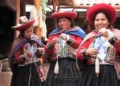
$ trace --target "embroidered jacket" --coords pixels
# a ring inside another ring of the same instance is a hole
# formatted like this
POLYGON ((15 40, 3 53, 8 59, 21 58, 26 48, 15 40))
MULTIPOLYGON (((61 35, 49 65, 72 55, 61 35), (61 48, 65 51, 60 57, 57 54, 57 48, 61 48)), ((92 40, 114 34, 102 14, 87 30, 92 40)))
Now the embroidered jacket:
MULTIPOLYGON (((95 42, 96 38, 99 38, 97 37, 98 35, 96 31, 93 31, 87 35, 81 44, 77 52, 77 56, 80 60, 83 60, 86 59, 88 61, 88 64, 94 64, 94 61, 90 61, 91 59, 94 59, 90 57, 90 58, 87 58, 88 56, 85 56, 83 55, 83 50, 87 49, 87 48, 92 47, 94 48, 92 45, 94 44, 94 42, 95 42)), ((104 61, 108 61, 108 62, 114 63, 109 60, 112 60, 113 57, 115 59, 116 56, 115 56, 115 53, 117 53, 120 52, 120 46, 119 45, 120 44, 120 41, 118 41, 118 43, 114 46, 110 44, 108 40, 109 45, 111 45, 107 48, 107 51, 106 54, 112 55, 112 58, 110 59, 110 58, 109 59, 107 57, 109 57, 109 56, 106 56, 106 58, 104 59, 104 61), (118 52, 115 51, 118 51, 118 52), (108 52, 109 52, 109 53, 108 52), (110 53, 111 52, 111 53, 110 53)), ((105 46, 105 44, 103 45, 102 43, 101 47, 104 47, 105 46)), ((111 30, 111 31, 115 31, 115 30, 111 30)), ((100 40, 99 41, 100 41, 100 40)), ((99 43, 100 43, 100 42, 99 43)))
MULTIPOLYGON (((32 61, 32 57, 30 61, 30 59, 26 60, 26 61, 24 64, 21 60, 21 56, 26 54, 26 52, 31 51, 31 50, 28 46, 30 45, 28 44, 30 40, 31 41, 34 42, 33 46, 34 44, 36 45, 32 47, 35 47, 33 49, 35 49, 37 47, 44 47, 44 46, 40 39, 37 37, 33 35, 30 39, 23 38, 19 38, 14 41, 11 48, 9 55, 9 60, 11 69, 14 70, 15 64, 17 65, 17 66, 22 64, 25 65, 31 63, 32 63, 33 59, 32 61)), ((39 60, 37 59, 35 59, 35 62, 39 60)), ((33 56, 35 56, 34 54, 33 56)), ((33 51, 35 50, 32 50, 33 51)))
POLYGON ((72 28, 74 29, 68 30, 61 32, 62 31, 58 28, 52 32, 51 33, 48 40, 47 45, 45 47, 45 51, 47 55, 48 53, 48 56, 46 57, 50 58, 51 56, 54 57, 58 56, 58 58, 63 58, 67 57, 74 58, 76 55, 76 51, 78 47, 82 41, 86 34, 85 33, 82 29, 78 27, 77 27, 72 28), (65 41, 61 39, 59 39, 60 41, 58 44, 54 45, 54 47, 52 49, 48 48, 48 46, 51 40, 56 37, 60 37, 58 36, 62 33, 65 33, 69 35, 70 37, 70 39, 71 43, 65 41))
MULTIPOLYGON (((118 39, 116 43, 114 44, 116 45, 112 45, 108 42, 110 41, 107 42, 111 45, 107 48, 106 47, 107 51, 105 55, 107 56, 105 56, 103 61, 110 64, 114 65, 118 78, 120 79, 120 67, 117 66, 120 66, 120 39, 119 41, 120 37, 119 33, 120 35, 120 30, 114 29, 110 29, 113 33, 115 37, 119 38, 118 39)), ((98 36, 97 32, 95 31, 93 31, 87 35, 82 42, 79 48, 78 49, 77 54, 77 58, 79 58, 81 60, 86 60, 87 62, 87 64, 94 64, 95 61, 94 58, 93 58, 89 56, 85 56, 83 52, 88 48, 93 46, 91 45, 94 44, 95 41, 97 36, 98 36)), ((104 43, 101 45, 100 46, 104 47, 104 43)), ((103 55, 104 56, 103 54, 99 54, 101 55, 101 59, 103 55)))

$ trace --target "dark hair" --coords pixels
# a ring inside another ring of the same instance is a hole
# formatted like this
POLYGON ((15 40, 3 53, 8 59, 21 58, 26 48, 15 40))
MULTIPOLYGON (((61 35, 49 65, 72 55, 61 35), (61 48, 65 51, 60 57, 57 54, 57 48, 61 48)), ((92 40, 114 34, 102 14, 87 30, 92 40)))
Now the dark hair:
MULTIPOLYGON (((104 14, 110 23, 111 23, 110 20, 110 16, 105 12, 100 12, 96 14, 95 17, 96 17, 97 14, 102 13, 104 14)), ((112 25, 110 24, 108 27, 110 27, 112 25)), ((95 22, 95 18, 94 19, 95 22)))
POLYGON ((80 27, 84 30, 86 30, 88 27, 89 21, 86 19, 84 19, 84 24, 80 27))
POLYGON ((20 33, 19 37, 24 37, 24 31, 26 30, 21 30, 20 33))
POLYGON ((87 33, 88 33, 92 31, 93 29, 94 31, 94 26, 92 24, 91 25, 87 19, 84 19, 84 24, 80 27, 87 33), (88 28, 89 28, 89 29, 88 30, 88 28))
MULTIPOLYGON (((64 17, 65 18, 68 19, 71 22, 71 27, 74 27, 75 26, 75 24, 73 19, 69 17, 64 17)), ((59 18, 57 19, 57 24, 58 24, 59 19, 61 19, 61 18, 59 18)), ((63 17, 62 17, 63 18, 63 17)))
MULTIPOLYGON (((105 15, 109 22, 110 22, 110 16, 105 12, 100 12, 98 13, 103 13, 105 15)), ((96 16, 98 14, 97 12, 96 16)), ((94 20, 95 20, 95 19, 94 18, 94 20)))

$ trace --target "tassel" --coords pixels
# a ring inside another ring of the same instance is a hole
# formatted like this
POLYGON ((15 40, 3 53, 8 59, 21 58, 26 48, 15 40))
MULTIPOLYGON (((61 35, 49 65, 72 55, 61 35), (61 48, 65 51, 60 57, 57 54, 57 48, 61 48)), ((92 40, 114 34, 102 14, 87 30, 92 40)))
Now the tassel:
POLYGON ((55 75, 56 73, 56 78, 59 73, 59 68, 58 59, 57 59, 54 70, 55 75))
POLYGON ((59 42, 55 45, 56 49, 56 56, 57 54, 56 59, 57 57, 56 63, 54 69, 54 73, 56 74, 56 78, 59 73, 59 68, 58 57, 61 51, 60 47, 61 49, 60 40, 59 38, 59 42))
POLYGON ((95 61, 95 73, 97 74, 97 78, 100 72, 100 66, 98 56, 95 61))

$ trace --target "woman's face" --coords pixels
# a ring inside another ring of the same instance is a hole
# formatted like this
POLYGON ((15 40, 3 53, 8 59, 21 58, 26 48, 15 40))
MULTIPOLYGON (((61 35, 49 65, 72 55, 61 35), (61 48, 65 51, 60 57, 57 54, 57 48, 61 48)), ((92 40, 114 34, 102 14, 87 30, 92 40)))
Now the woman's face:
POLYGON ((103 13, 98 13, 95 18, 94 25, 96 30, 98 30, 102 28, 106 28, 107 29, 110 23, 107 18, 105 14, 103 13))
POLYGON ((33 31, 32 27, 30 27, 24 31, 24 37, 26 38, 30 38, 33 33, 33 31))
POLYGON ((70 20, 69 20, 66 18, 60 18, 58 21, 59 28, 60 27, 63 31, 63 29, 67 30, 71 29, 71 24, 70 20))

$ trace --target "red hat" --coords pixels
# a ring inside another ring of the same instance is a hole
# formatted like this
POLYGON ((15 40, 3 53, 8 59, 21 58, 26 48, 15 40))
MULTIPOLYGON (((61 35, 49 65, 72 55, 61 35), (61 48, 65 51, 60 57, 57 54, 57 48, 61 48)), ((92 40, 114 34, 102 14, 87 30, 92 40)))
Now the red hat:
POLYGON ((87 14, 87 19, 90 23, 94 25, 94 22, 96 14, 100 12, 105 12, 110 18, 110 22, 111 24, 114 23, 114 22, 116 18, 116 13, 115 9, 111 6, 107 4, 103 3, 99 3, 101 4, 96 4, 88 9, 87 14))
POLYGON ((28 28, 34 24, 35 20, 28 20, 26 16, 22 16, 21 18, 20 16, 20 19, 22 23, 23 24, 16 25, 18 26, 13 26, 13 28, 17 28, 15 29, 19 31, 24 30, 28 28))
POLYGON ((33 24, 35 21, 36 20, 31 20, 25 23, 20 26, 19 26, 15 29, 20 31, 28 28, 33 25, 33 24))
POLYGON ((52 17, 55 18, 56 18, 69 17, 74 19, 75 18, 77 17, 77 13, 75 12, 64 12, 60 10, 57 12, 52 13, 52 17))

